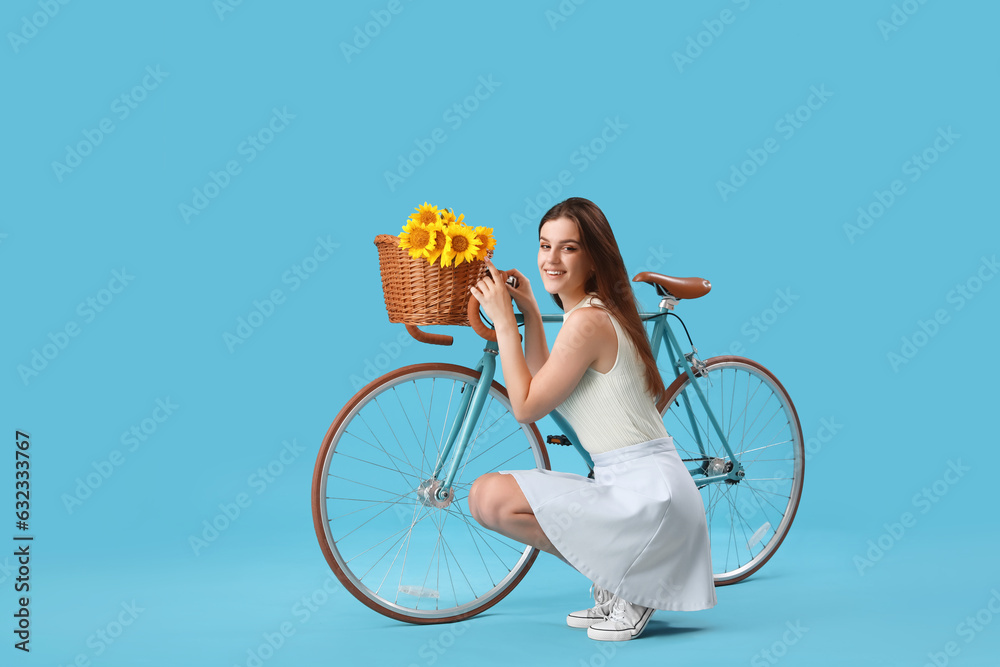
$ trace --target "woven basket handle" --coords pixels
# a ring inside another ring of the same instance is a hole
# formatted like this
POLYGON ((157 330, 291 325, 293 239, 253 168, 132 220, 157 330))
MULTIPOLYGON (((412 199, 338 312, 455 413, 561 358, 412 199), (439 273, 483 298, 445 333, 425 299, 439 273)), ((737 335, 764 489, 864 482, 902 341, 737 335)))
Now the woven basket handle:
MULTIPOLYGON (((475 297, 470 295, 467 311, 468 319, 475 332, 483 338, 489 341, 497 342, 495 330, 487 327, 482 320, 480 314, 479 302, 475 297)), ((516 277, 511 275, 509 276, 506 272, 500 271, 504 278, 505 282, 509 284, 516 289, 518 285, 518 281, 516 277)))

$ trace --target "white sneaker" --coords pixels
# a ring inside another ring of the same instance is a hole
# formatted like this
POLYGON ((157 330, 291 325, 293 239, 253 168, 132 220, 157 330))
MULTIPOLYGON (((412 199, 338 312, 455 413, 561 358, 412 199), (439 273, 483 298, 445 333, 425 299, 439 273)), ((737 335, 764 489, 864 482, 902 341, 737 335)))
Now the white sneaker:
POLYGON ((610 612, 606 620, 596 623, 588 628, 588 635, 591 639, 607 641, 618 641, 629 640, 640 635, 646 626, 655 609, 632 604, 616 596, 613 600, 610 612))
POLYGON ((595 606, 588 609, 572 612, 567 617, 567 623, 570 627, 579 628, 588 628, 593 624, 604 620, 610 612, 614 597, 609 591, 593 584, 592 591, 595 602, 595 606))

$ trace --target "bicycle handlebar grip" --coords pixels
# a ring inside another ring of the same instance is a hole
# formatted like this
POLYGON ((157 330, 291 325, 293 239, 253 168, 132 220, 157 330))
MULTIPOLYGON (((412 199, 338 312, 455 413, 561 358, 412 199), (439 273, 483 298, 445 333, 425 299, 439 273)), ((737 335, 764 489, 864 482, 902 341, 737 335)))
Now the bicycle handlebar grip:
POLYGON ((408 333, 415 339, 420 342, 438 345, 449 346, 453 344, 453 337, 447 335, 435 334, 422 331, 417 326, 406 324, 405 327, 408 333))
MULTIPOLYGON (((469 302, 467 308, 467 313, 470 324, 477 334, 488 341, 497 342, 495 330, 487 327, 483 322, 480 316, 479 303, 475 296, 470 295, 469 302)), ((516 277, 500 270, 500 272, 506 283, 516 289, 519 283, 516 277)))

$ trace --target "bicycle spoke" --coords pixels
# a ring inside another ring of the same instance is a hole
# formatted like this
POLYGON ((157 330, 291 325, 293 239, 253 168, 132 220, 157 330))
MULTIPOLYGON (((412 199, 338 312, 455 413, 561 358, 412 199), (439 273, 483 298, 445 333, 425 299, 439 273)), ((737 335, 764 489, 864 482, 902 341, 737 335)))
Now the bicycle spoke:
MULTIPOLYGON (((330 522, 341 519, 345 517, 368 509, 372 509, 372 507, 362 507, 356 510, 353 510, 344 514, 328 519, 328 522, 330 522)), ((379 504, 385 504, 388 506, 374 516, 377 516, 387 509, 398 503, 398 500, 408 494, 399 494, 395 499, 388 501, 379 501, 379 504)))
MULTIPOLYGON (((433 435, 430 416, 433 409, 434 393, 436 378, 431 379, 430 397, 428 406, 424 409, 423 399, 418 389, 416 380, 412 381, 413 386, 422 410, 424 414, 425 424, 424 433, 421 445, 421 450, 422 458, 426 461, 426 452, 428 435, 433 435)), ((434 450, 439 451, 440 443, 434 450)), ((428 468, 433 467, 429 464, 428 468)))
MULTIPOLYGON (((383 452, 390 461, 390 463, 398 463, 407 467, 411 470, 416 471, 416 469, 411 463, 392 454, 381 444, 380 438, 376 435, 374 430, 368 423, 363 414, 359 410, 358 417, 368 430, 374 440, 378 442, 378 445, 373 445, 354 433, 347 433, 358 440, 375 448, 383 452)), ((401 468, 399 474, 403 474, 401 468)))
MULTIPOLYGON (((399 580, 397 584, 397 589, 395 602, 398 602, 399 589, 402 587, 402 579, 406 569, 406 563, 409 552, 409 548, 412 536, 413 523, 407 536, 406 545, 402 566, 401 565, 399 580)), ((414 516, 416 513, 416 508, 414 511, 414 516)))
MULTIPOLYGON (((478 427, 474 437, 468 446, 465 453, 465 460, 460 471, 458 471, 455 478, 456 480, 462 478, 466 468, 470 462, 469 456, 474 449, 482 432, 482 427, 483 421, 481 421, 478 427)), ((489 404, 483 408, 483 415, 488 414, 488 407, 493 405, 493 398, 491 395, 489 404)))
POLYGON ((475 597, 480 597, 476 592, 475 588, 469 580, 464 570, 460 565, 460 561, 455 555, 448 543, 447 539, 442 536, 442 543, 444 547, 451 555, 456 564, 456 567, 469 587, 475 597))
POLYGON ((509 542, 505 542, 496 537, 497 534, 491 531, 487 531, 480 526, 468 518, 462 510, 458 508, 467 526, 474 529, 484 544, 497 558, 504 566, 507 566, 504 560, 489 544, 485 539, 487 537, 491 538, 499 544, 508 548, 520 556, 523 552, 523 548, 512 547, 509 542))
MULTIPOLYGON (((357 526, 349 532, 340 536, 339 540, 344 540, 359 529, 384 513, 396 505, 397 499, 387 502, 387 506, 368 519, 357 526)), ((366 509, 372 509, 370 508, 361 508, 361 510, 355 510, 360 511, 366 509)))
POLYGON ((774 505, 769 499, 764 496, 760 495, 760 490, 752 486, 747 487, 760 501, 766 502, 779 516, 783 514, 783 510, 774 505))
MULTIPOLYGON (((784 433, 788 425, 787 423, 783 425, 779 425, 779 427, 772 439, 779 437, 784 433)), ((750 462, 752 463, 760 460, 759 457, 763 455, 763 450, 757 454, 757 456, 750 462)), ((753 444, 753 442, 756 442, 756 437, 755 439, 749 444, 753 444)))
MULTIPOLYGON (((403 461, 391 455, 381 444, 377 445, 373 445, 366 440, 355 434, 345 430, 345 435, 348 435, 365 444, 383 453, 388 458, 390 463, 394 463, 395 460, 403 464, 403 461)), ((363 417, 359 412, 358 416, 368 429, 376 441, 379 440, 363 417)), ((394 465, 394 469, 405 479, 405 473, 403 473, 401 469, 394 465)), ((334 454, 336 454, 337 450, 334 450, 334 454)))
POLYGON ((771 375, 738 358, 724 358, 718 362, 710 360, 704 373, 696 379, 685 378, 664 409, 664 424, 674 437, 675 448, 697 483, 709 474, 703 465, 712 459, 730 460, 723 443, 727 441, 745 475, 731 483, 724 480, 700 484, 707 526, 712 543, 713 570, 717 580, 726 583, 740 580, 758 568, 771 556, 787 530, 798 499, 802 451, 799 427, 786 395, 771 375), (706 403, 695 397, 686 408, 683 397, 690 397, 694 381, 702 390, 706 403), (695 452, 699 438, 707 451, 695 452), (717 430, 713 424, 712 416, 719 425, 717 430))
POLYGON ((415 480, 419 481, 423 478, 411 473, 405 473, 397 469, 391 468, 363 459, 351 456, 340 451, 335 451, 333 455, 352 459, 359 462, 388 470, 399 472, 401 475, 413 477, 415 480))
MULTIPOLYGON (((435 556, 438 555, 440 543, 440 535, 439 535, 431 554, 426 572, 423 580, 421 584, 421 588, 425 588, 431 568, 435 561, 435 556)), ((435 590, 440 591, 439 573, 440 563, 440 556, 437 557, 438 569, 438 580, 435 586, 435 590)), ((418 601, 416 607, 419 607, 419 596, 418 601)), ((440 593, 438 599, 440 601, 440 593)))
POLYGON ((356 480, 343 477, 331 474, 327 475, 329 477, 356 484, 377 490, 392 495, 399 496, 411 492, 409 490, 400 495, 398 492, 391 491, 360 482, 356 480))
POLYGON ((482 385, 487 392, 481 408, 472 410, 472 393, 483 378, 481 373, 453 367, 436 369, 428 363, 368 385, 354 400, 355 408, 337 419, 321 454, 325 459, 319 503, 321 518, 320 539, 328 542, 327 558, 350 592, 383 613, 406 620, 452 619, 456 614, 474 613, 506 594, 530 564, 533 551, 477 524, 464 502, 473 483, 482 474, 529 461, 524 467, 540 467, 544 451, 536 430, 514 423, 507 397, 493 386, 482 385), (442 477, 451 466, 457 468, 449 503, 437 508, 429 497, 417 497, 418 486, 442 477), (446 458, 443 454, 450 434, 460 435, 462 428, 469 428, 469 438, 460 458, 457 440, 446 458))
POLYGON ((737 381, 737 371, 733 368, 733 378, 731 396, 731 404, 728 428, 727 429, 727 441, 732 434, 732 424, 736 406, 735 401, 735 393, 737 381))
POLYGON ((389 504, 395 504, 397 500, 380 500, 362 499, 330 496, 326 496, 326 500, 341 500, 359 502, 365 502, 375 504, 380 504, 384 503, 389 504))
MULTIPOLYGON (((397 387, 393 387, 393 393, 396 398, 404 417, 406 420, 414 437, 414 441, 419 440, 419 438, 399 395, 397 387)), ((423 463, 426 463, 426 457, 424 451, 422 450, 420 473, 421 478, 425 477, 424 473, 425 471, 423 463)))
POLYGON ((503 461, 494 467, 499 468, 504 467, 508 463, 514 459, 522 455, 525 452, 518 452, 504 461, 503 461))
POLYGON ((447 553, 444 549, 442 544, 441 553, 444 558, 447 573, 451 584, 451 588, 455 601, 455 607, 459 606, 457 594, 457 590, 454 584, 454 579, 451 570, 450 564, 448 560, 447 553))
MULTIPOLYGON (((779 403, 774 413, 755 435, 749 440, 744 442, 744 447, 755 444, 759 440, 761 436, 777 415, 782 414, 785 410, 779 403)), ((784 423, 778 422, 775 436, 769 439, 773 440, 773 439, 784 432, 789 425, 787 418, 784 423)))
POLYGON ((360 579, 364 579, 385 557, 395 546, 403 540, 405 536, 401 534, 407 530, 405 528, 375 544, 364 552, 355 556, 346 562, 349 562, 373 549, 398 534, 399 536, 373 564, 369 568, 365 573, 361 575, 360 579))
POLYGON ((377 396, 373 401, 378 408, 386 422, 386 424, 392 434, 398 445, 400 450, 403 454, 405 461, 415 470, 419 469, 411 463, 398 437, 395 432, 390 421, 386 415, 384 410, 379 402, 377 396))
MULTIPOLYGON (((437 457, 440 457, 442 451, 447 444, 445 438, 446 438, 445 433, 449 424, 448 418, 450 417, 452 403, 454 398, 455 386, 458 382, 453 382, 443 423, 442 424, 441 436, 438 442, 437 449, 437 457)), ((458 419, 459 415, 456 415, 456 419, 458 419)), ((435 467, 438 465, 436 460, 435 467)), ((437 469, 431 472, 437 472, 437 469)), ((443 466, 443 461, 440 462, 443 466)))
POLYGON ((475 460, 479 458, 486 453, 502 443, 512 436, 523 431, 519 428, 509 434, 499 441, 495 443, 485 450, 482 451, 469 461, 470 463, 475 460))
POLYGON ((764 490, 766 489, 754 488, 759 493, 763 493, 775 496, 779 498, 788 499, 790 498, 790 494, 788 495, 784 495, 780 493, 772 491, 764 490))
MULTIPOLYGON (((380 592, 382 587, 398 557, 405 545, 407 548, 411 537, 414 524, 412 520, 416 515, 418 507, 414 506, 414 510, 409 528, 405 539, 397 550, 379 585, 375 591, 377 596, 380 592)), ((398 600, 398 586, 396 597, 398 600)))
MULTIPOLYGON (((403 528, 396 532, 381 540, 364 551, 355 555, 346 561, 348 563, 361 556, 367 553, 376 547, 395 536, 412 529, 412 526, 408 526, 403 528)), ((376 564, 387 554, 396 543, 393 543, 379 559, 376 564)), ((428 516, 426 514, 417 521, 418 523, 428 516)), ((397 542, 403 539, 402 535, 397 542)))
MULTIPOLYGON (((761 414, 767 406, 768 401, 765 400, 758 411, 753 420, 744 430, 744 435, 743 442, 747 442, 746 436, 746 432, 752 429, 754 425, 759 418, 761 414)), ((778 407, 778 411, 780 411, 782 406, 779 403, 778 407)), ((761 381, 761 385, 763 385, 763 381, 761 381)), ((756 396, 756 389, 755 394, 756 396)))
POLYGON ((782 444, 786 444, 792 442, 792 439, 787 440, 762 446, 754 449, 745 450, 740 453, 744 454, 769 448, 770 447, 777 446, 782 444))
MULTIPOLYGON (((463 521, 465 525, 473 544, 486 572, 490 579, 492 585, 495 587, 496 583, 490 573, 484 557, 481 550, 480 550, 471 526, 467 521, 463 521)), ((464 512, 462 512, 463 517, 464 519, 464 512)), ((460 507, 459 510, 461 512, 460 507)))

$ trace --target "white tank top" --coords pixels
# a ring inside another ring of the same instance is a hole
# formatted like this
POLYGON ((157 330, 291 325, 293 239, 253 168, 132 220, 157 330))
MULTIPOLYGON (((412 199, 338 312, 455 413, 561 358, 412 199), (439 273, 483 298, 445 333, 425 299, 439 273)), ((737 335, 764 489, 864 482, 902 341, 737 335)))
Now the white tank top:
MULTIPOLYGON (((612 314, 608 314, 617 335, 618 349, 615 364, 606 374, 589 367, 571 394, 557 409, 567 420, 576 432, 582 446, 591 454, 601 453, 667 436, 667 432, 652 397, 646 390, 645 368, 631 340, 612 314)), ((564 314, 564 321, 577 308, 603 304, 596 295, 589 295, 564 314)))

